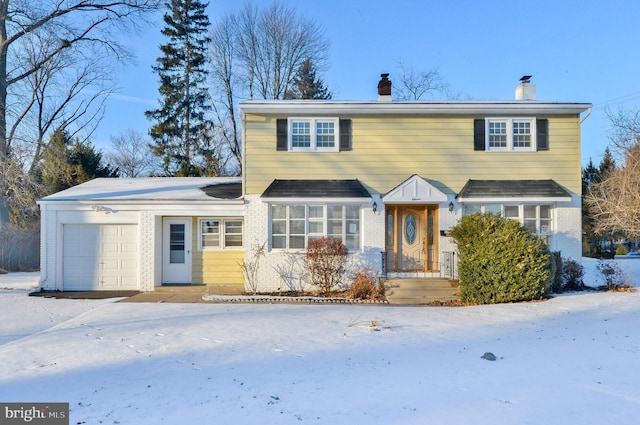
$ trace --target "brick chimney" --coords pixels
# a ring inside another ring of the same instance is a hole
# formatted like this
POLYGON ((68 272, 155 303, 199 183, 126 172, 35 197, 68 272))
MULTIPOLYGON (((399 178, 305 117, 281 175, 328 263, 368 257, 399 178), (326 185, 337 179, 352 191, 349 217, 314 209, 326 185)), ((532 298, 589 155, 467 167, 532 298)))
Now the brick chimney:
POLYGON ((388 79, 389 75, 390 74, 386 73, 381 74, 381 79, 378 84, 378 102, 392 102, 392 82, 388 79))

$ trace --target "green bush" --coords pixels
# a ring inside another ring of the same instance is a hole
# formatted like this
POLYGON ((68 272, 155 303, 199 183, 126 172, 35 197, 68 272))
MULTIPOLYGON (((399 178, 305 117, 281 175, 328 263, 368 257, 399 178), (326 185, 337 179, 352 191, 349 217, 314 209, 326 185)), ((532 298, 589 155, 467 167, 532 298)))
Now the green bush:
POLYGON ((569 259, 564 261, 562 269, 562 276, 563 282, 562 291, 581 291, 585 289, 585 286, 582 279, 584 275, 584 268, 579 262, 569 259))
POLYGON ((461 300, 465 302, 483 304, 526 301, 541 299, 550 292, 554 277, 551 272, 550 255, 547 248, 541 240, 514 220, 502 218, 499 214, 490 213, 469 215, 465 217, 450 231, 458 246, 460 255, 459 270, 461 300))
POLYGON ((621 244, 621 245, 618 246, 615 252, 615 255, 626 255, 628 252, 626 246, 621 244))
POLYGON ((550 258, 551 272, 551 276, 553 276, 551 287, 551 292, 556 293, 561 293, 563 290, 563 260, 561 256, 561 252, 557 251, 553 251, 550 258))

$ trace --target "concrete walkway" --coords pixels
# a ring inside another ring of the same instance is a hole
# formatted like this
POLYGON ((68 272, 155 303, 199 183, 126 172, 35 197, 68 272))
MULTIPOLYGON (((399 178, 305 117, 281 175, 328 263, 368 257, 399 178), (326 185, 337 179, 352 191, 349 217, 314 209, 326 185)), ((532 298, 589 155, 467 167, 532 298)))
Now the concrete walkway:
POLYGON ((451 281, 445 278, 395 278, 385 281, 386 295, 389 304, 394 305, 426 305, 438 302, 459 301, 459 288, 456 281, 451 281))
POLYGON ((143 292, 123 300, 121 302, 180 303, 205 303, 209 302, 202 299, 203 295, 207 294, 222 295, 242 295, 245 287, 236 285, 217 285, 213 286, 201 285, 173 285, 157 287, 151 292, 143 292))
MULTIPOLYGON (((200 285, 174 285, 157 287, 152 292, 126 291, 80 291, 58 292, 34 292, 29 295, 59 298, 87 299, 124 298, 119 302, 175 303, 209 303, 210 301, 203 300, 203 295, 207 294, 218 295, 244 295, 244 287, 236 285, 218 285, 214 286, 200 285)), ((385 282, 387 300, 390 305, 427 305, 436 302, 459 301, 459 289, 455 283, 443 278, 429 278, 427 279, 390 279, 385 282)))

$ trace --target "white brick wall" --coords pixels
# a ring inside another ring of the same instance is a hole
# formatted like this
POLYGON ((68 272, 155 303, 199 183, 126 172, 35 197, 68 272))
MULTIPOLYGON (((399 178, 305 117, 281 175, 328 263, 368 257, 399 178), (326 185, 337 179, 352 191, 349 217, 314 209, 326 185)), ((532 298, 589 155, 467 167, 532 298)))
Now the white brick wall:
MULTIPOLYGON (((269 250, 269 209, 267 203, 263 203, 258 195, 246 195, 245 223, 245 261, 252 261, 253 254, 255 247, 264 243, 266 248, 265 255, 260 261, 260 266, 258 272, 258 292, 273 292, 295 290, 307 290, 311 289, 305 282, 305 274, 303 266, 304 253, 290 253, 269 250)), ((362 224, 361 228, 363 244, 363 251, 349 255, 345 283, 350 284, 352 276, 359 268, 370 268, 377 273, 381 272, 382 258, 381 253, 384 249, 384 217, 383 208, 379 207, 375 214, 369 205, 363 205, 362 224)), ((245 281, 245 290, 251 291, 250 285, 245 281)), ((378 206, 382 203, 377 198, 378 206)))
POLYGON ((140 291, 154 291, 154 265, 155 217, 151 211, 141 211, 139 223, 139 267, 140 291))
POLYGON ((574 194, 570 203, 562 203, 557 206, 555 218, 556 222, 554 227, 555 231, 554 240, 552 239, 551 250, 556 251, 560 251, 563 258, 572 259, 577 261, 581 261, 582 253, 582 226, 581 203, 581 196, 574 194))

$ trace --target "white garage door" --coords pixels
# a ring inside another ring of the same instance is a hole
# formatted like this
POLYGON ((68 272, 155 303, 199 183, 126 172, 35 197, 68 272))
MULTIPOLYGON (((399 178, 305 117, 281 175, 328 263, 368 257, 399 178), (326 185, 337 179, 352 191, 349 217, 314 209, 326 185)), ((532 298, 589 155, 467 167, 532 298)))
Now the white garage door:
POLYGON ((63 289, 67 291, 80 290, 132 290, 139 289, 138 276, 138 232, 137 225, 91 224, 75 225, 63 225, 63 289))

